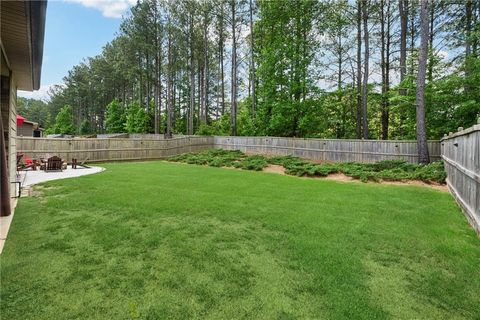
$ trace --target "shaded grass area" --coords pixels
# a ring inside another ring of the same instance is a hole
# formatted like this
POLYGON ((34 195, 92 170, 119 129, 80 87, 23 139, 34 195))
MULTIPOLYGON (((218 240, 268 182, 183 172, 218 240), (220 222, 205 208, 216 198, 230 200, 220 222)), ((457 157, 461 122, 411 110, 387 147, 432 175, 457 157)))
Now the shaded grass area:
POLYGON ((421 187, 339 183, 333 181, 298 179, 288 176, 161 162, 105 164, 107 170, 100 174, 46 183, 36 188, 41 197, 21 198, 1 260, 1 316, 6 319, 279 319, 471 319, 480 318, 480 242, 449 194, 421 187))
POLYGON ((284 166, 286 174, 299 176, 318 177, 328 176, 330 174, 341 173, 364 182, 385 180, 389 181, 418 180, 426 182, 445 183, 446 173, 444 169, 443 162, 439 161, 434 162, 427 165, 414 164, 401 160, 391 160, 381 161, 371 164, 349 162, 337 163, 324 163, 318 164, 292 156, 267 157, 260 155, 247 155, 237 150, 231 151, 219 149, 211 149, 202 152, 181 154, 168 158, 169 161, 201 165, 207 165, 215 167, 232 167, 247 170, 261 171, 270 164, 274 164, 284 166))

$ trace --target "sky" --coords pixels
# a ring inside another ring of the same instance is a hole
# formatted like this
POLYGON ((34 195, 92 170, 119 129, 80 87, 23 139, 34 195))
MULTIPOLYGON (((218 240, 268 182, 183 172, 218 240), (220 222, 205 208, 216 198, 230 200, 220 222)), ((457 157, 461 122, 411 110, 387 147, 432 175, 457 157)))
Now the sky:
POLYGON ((82 61, 82 59, 100 54, 103 46, 113 39, 120 26, 121 18, 137 0, 48 0, 47 11, 41 82, 41 88, 37 91, 32 92, 18 91, 19 96, 47 100, 48 96, 47 92, 51 86, 62 83, 69 70, 82 61))

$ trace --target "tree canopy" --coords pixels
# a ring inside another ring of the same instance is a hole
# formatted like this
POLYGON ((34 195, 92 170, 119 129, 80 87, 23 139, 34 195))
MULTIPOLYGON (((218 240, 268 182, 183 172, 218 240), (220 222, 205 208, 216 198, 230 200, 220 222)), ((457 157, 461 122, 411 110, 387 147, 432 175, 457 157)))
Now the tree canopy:
MULTIPOLYGON (((261 0, 218 0, 194 1, 143 0, 138 2, 124 18, 117 36, 104 47, 100 55, 88 58, 70 70, 62 85, 53 88, 45 113, 36 113, 37 108, 29 105, 33 119, 57 131, 64 128, 52 120, 65 117, 65 105, 69 105, 73 124, 72 133, 130 132, 265 135, 308 137, 345 138, 416 139, 416 84, 420 43, 420 0, 387 1, 383 0, 332 1, 298 0, 273 1, 261 0)), ((430 1, 426 10, 428 27, 428 48, 425 89, 425 127, 427 138, 436 139, 460 126, 467 127, 475 124, 480 113, 480 60, 478 54, 478 42, 480 35, 480 0, 459 1, 430 1)))

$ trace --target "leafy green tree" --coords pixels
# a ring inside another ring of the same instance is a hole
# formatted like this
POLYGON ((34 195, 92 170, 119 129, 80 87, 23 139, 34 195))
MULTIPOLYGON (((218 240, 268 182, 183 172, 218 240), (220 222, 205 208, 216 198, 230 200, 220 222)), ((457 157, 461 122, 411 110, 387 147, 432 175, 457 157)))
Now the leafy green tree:
POLYGON ((126 116, 125 129, 128 133, 149 133, 150 121, 151 121, 149 113, 142 108, 138 102, 132 102, 127 108, 126 116))
POLYGON ((33 99, 29 99, 21 97, 17 97, 17 112, 28 120, 30 121, 37 122, 40 126, 44 128, 49 126, 49 113, 47 103, 41 100, 33 99))
POLYGON ((125 123, 126 119, 125 115, 125 111, 123 107, 117 99, 113 99, 107 106, 106 113, 106 119, 105 128, 108 133, 122 133, 125 129, 125 123))
MULTIPOLYGON (((360 137, 362 127, 369 127, 369 138, 416 139, 415 94, 418 65, 419 25, 419 1, 311 0, 215 0, 195 1, 139 0, 123 19, 117 36, 103 48, 101 54, 86 59, 68 71, 63 84, 52 87, 48 104, 19 98, 19 113, 55 132, 55 118, 66 104, 72 106, 74 132, 84 132, 86 119, 90 124, 90 130, 97 132, 163 132, 207 134, 270 135, 309 137, 347 138, 360 137), (370 58, 365 59, 365 32, 369 35, 370 58), (369 63, 368 74, 364 69, 366 59, 369 63), (367 92, 365 101, 359 91, 367 92)), ((462 1, 429 1, 430 36, 425 97, 426 130, 428 139, 437 139, 445 133, 474 124, 480 112, 480 61, 480 6, 477 0, 462 1)))
POLYGON ((73 123, 72 108, 70 105, 65 105, 60 111, 56 117, 55 125, 54 128, 54 132, 58 134, 67 134, 71 135, 75 133, 75 128, 73 123))
POLYGON ((86 119, 84 119, 81 124, 80 129, 80 134, 84 135, 89 134, 92 132, 91 123, 86 119))
POLYGON ((258 122, 260 134, 287 136, 300 136, 299 125, 302 115, 302 111, 306 98, 311 94, 313 85, 311 75, 308 71, 312 64, 312 50, 314 41, 311 35, 317 2, 312 0, 305 0, 299 1, 288 0, 284 1, 259 1, 259 13, 260 19, 257 23, 257 29, 255 33, 258 38, 255 43, 258 49, 257 64, 258 86, 257 90, 258 102, 258 122))

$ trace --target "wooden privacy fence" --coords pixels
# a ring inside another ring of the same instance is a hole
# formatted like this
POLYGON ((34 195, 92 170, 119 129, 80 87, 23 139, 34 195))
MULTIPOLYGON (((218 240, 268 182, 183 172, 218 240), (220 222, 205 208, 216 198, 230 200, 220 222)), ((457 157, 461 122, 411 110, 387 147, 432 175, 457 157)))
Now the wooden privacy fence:
MULTIPOLYGON (((126 160, 155 159, 181 153, 199 151, 211 148, 222 148, 228 150, 240 150, 247 153, 271 155, 292 155, 316 161, 339 161, 374 162, 382 160, 403 159, 410 162, 417 162, 417 145, 415 141, 370 140, 307 139, 270 137, 261 137, 187 136, 169 140, 149 138, 145 139, 119 138, 112 139, 104 138, 80 139, 39 138, 19 137, 17 143, 19 152, 25 153, 31 157, 44 157, 48 155, 57 155, 69 161, 73 158, 81 160, 88 158, 90 162, 99 161, 126 160)), ((440 143, 436 141, 429 141, 429 149, 432 160, 440 160, 440 143)))
POLYGON ((447 175, 447 183, 450 190, 457 202, 462 208, 473 227, 480 235, 480 124, 458 132, 441 139, 441 149, 447 175))
POLYGON ((46 157, 49 155, 56 155, 69 162, 74 158, 82 161, 88 158, 89 162, 109 161, 120 160, 134 160, 157 159, 181 153, 201 151, 213 147, 213 137, 201 136, 191 136, 166 140, 118 138, 112 139, 103 138, 81 139, 35 138, 17 137, 17 151, 28 155, 33 158, 46 157))
MULTIPOLYGON (((318 139, 285 138, 273 137, 230 137, 216 136, 214 139, 214 144, 216 148, 222 148, 228 150, 240 150, 247 153, 271 155, 292 155, 316 161, 348 162, 349 161, 368 163, 384 160, 402 159, 414 163, 418 162, 417 147, 416 141, 370 140, 318 139)), ((429 141, 428 144, 431 160, 440 160, 440 146, 439 141, 429 141)))
MULTIPOLYGON (((141 138, 128 138, 58 139, 21 137, 17 137, 17 151, 34 158, 56 155, 70 162, 73 157, 81 161, 88 158, 88 162, 127 160, 157 159, 181 153, 201 151, 210 148, 222 148, 228 150, 240 150, 247 153, 270 155, 292 155, 316 161, 352 161, 368 163, 384 160, 401 159, 414 163, 418 161, 416 141, 368 140, 310 139, 269 137, 189 136, 173 138, 169 140, 138 136, 141 138)), ((443 158, 448 177, 447 183, 453 195, 478 233, 480 233, 480 124, 448 136, 439 141, 429 141, 428 145, 432 161, 443 158)))

